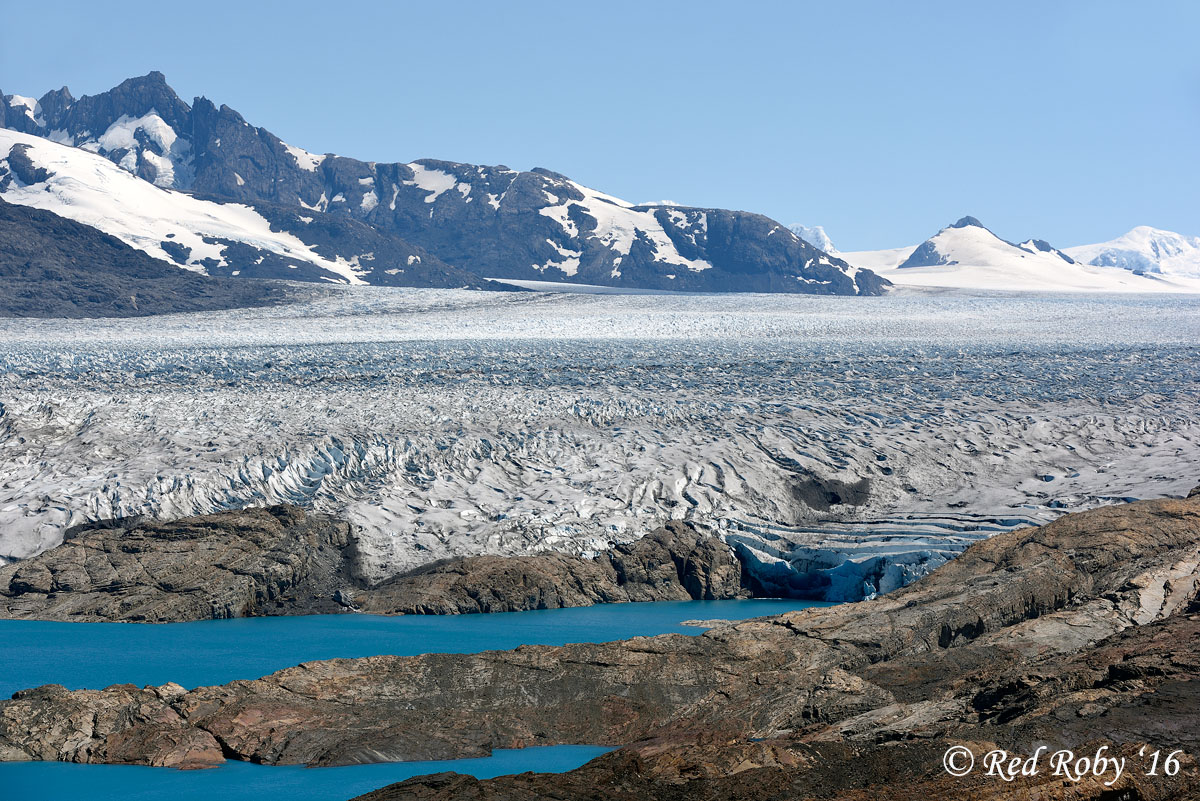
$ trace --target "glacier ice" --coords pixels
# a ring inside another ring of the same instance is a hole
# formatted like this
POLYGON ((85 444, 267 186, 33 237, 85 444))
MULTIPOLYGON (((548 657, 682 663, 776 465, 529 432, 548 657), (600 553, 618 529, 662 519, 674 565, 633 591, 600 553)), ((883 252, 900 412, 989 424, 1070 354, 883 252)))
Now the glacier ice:
POLYGON ((525 294, 331 287, 328 293, 300 306, 123 320, 0 320, 0 558, 23 558, 55 545, 70 525, 119 516, 175 517, 256 503, 289 501, 348 516, 357 530, 358 572, 372 582, 439 557, 481 553, 512 554, 551 549, 588 554, 639 536, 668 519, 688 519, 722 534, 766 590, 851 599, 895 588, 924 574, 980 537, 1096 504, 1186 492, 1200 475, 1200 406, 1196 402, 1200 311, 1192 300, 1174 296, 870 297, 525 294))

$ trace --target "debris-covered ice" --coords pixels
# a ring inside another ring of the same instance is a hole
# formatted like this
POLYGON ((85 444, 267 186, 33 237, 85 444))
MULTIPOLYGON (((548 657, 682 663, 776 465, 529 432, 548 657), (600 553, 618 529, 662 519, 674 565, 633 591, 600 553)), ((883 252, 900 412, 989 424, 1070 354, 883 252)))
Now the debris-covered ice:
POLYGON ((303 306, 136 319, 0 320, 0 557, 23 558, 59 543, 67 527, 92 520, 137 514, 168 518, 255 503, 291 501, 346 515, 358 527, 362 575, 375 580, 446 555, 559 549, 587 553, 639 536, 667 518, 687 518, 722 532, 766 589, 850 598, 893 588, 922 575, 980 537, 1075 509, 1129 498, 1182 494, 1200 481, 1200 305, 1194 297, 896 295, 879 298, 726 295, 618 296, 346 288, 303 306))

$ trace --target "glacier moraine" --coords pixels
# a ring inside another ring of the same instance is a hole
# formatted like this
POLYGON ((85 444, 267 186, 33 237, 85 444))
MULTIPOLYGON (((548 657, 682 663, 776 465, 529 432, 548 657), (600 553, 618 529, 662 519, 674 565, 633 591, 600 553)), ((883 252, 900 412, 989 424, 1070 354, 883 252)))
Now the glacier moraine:
POLYGON ((370 581, 449 555, 559 550, 588 553, 639 536, 668 518, 684 518, 721 532, 767 589, 850 598, 893 588, 931 570, 979 537, 1081 508, 1132 498, 1186 493, 1200 474, 1200 299, 1186 296, 972 296, 908 291, 877 298, 741 295, 599 295, 331 288, 328 295, 290 308, 112 320, 0 320, 0 558, 20 559, 56 545, 71 525, 120 516, 172 517, 288 500, 346 516, 358 530, 358 570, 370 581))

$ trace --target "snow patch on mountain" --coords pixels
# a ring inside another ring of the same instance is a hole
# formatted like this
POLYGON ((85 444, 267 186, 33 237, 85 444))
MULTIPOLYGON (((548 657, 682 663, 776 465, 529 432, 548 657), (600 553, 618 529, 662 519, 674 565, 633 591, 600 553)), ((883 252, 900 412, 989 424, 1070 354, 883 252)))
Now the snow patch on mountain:
POLYGON ((154 110, 150 113, 135 119, 123 114, 96 140, 103 150, 108 151, 123 149, 137 148, 136 131, 142 131, 165 151, 169 150, 178 139, 177 134, 154 110))
POLYGON ((154 109, 147 114, 134 118, 124 114, 115 121, 97 138, 88 138, 78 143, 81 148, 116 158, 119 166, 129 172, 137 174, 141 165, 148 164, 153 170, 153 183, 161 187, 186 188, 191 184, 192 161, 191 144, 177 133, 154 109))
POLYGON ((413 173, 413 179, 404 181, 404 185, 415 186, 428 193, 423 201, 428 204, 432 204, 444 193, 454 188, 458 180, 455 175, 436 169, 428 168, 416 161, 407 165, 413 173))
POLYGON ((39 127, 44 127, 45 123, 41 115, 41 107, 37 100, 33 98, 14 94, 9 97, 9 106, 14 109, 23 110, 24 114, 39 127))
POLYGON ((655 261, 669 267, 674 266, 697 272, 713 268, 707 260, 687 258, 681 255, 654 210, 665 209, 668 221, 695 243, 697 234, 691 230, 698 227, 707 232, 707 216, 697 210, 671 209, 664 207, 635 207, 625 201, 568 180, 561 182, 584 196, 582 200, 575 200, 564 194, 565 199, 547 192, 548 199, 559 202, 539 209, 540 213, 558 222, 570 239, 580 238, 578 227, 569 214, 575 206, 595 221, 595 227, 584 234, 585 238, 597 240, 614 254, 612 263, 615 274, 619 275, 618 267, 630 253, 636 240, 643 238, 654 252, 655 261))
POLYGON ((286 143, 282 143, 284 147, 294 158, 298 167, 309 172, 315 172, 326 157, 325 155, 317 155, 295 146, 286 143))

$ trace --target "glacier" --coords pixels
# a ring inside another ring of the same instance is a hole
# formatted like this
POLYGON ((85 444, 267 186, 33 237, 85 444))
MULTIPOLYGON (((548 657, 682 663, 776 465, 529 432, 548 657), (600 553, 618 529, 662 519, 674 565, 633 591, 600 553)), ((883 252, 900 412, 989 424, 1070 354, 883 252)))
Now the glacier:
POLYGON ((764 592, 841 599, 868 597, 917 579, 981 537, 1090 506, 1186 492, 1200 472, 1200 407, 1197 403, 1200 307, 1182 296, 922 295, 846 298, 775 295, 630 295, 480 292, 333 286, 307 303, 277 308, 110 320, 0 320, 0 558, 22 559, 58 544, 71 526, 116 517, 170 518, 254 504, 289 501, 347 517, 355 528, 356 572, 371 582, 446 556, 557 550, 587 555, 643 535, 667 519, 686 519, 723 536, 764 592))

